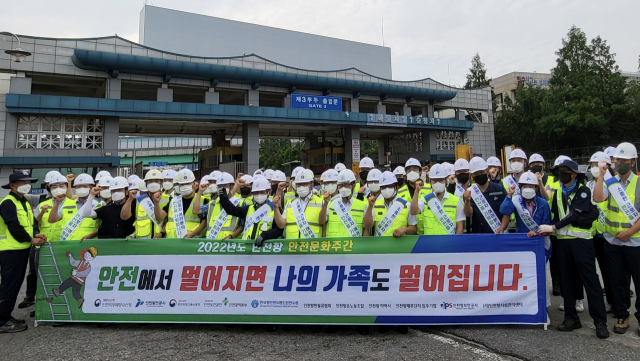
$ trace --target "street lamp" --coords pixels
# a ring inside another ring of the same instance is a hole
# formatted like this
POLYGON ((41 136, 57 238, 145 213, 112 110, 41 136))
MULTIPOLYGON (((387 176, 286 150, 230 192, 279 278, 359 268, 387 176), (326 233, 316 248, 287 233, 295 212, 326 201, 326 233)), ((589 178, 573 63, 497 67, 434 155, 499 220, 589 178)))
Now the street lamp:
POLYGON ((18 47, 10 50, 5 50, 5 53, 10 55, 13 62, 22 62, 26 57, 31 55, 31 53, 22 49, 20 40, 17 35, 14 34, 9 32, 0 32, 0 34, 9 35, 15 37, 18 43, 18 47))

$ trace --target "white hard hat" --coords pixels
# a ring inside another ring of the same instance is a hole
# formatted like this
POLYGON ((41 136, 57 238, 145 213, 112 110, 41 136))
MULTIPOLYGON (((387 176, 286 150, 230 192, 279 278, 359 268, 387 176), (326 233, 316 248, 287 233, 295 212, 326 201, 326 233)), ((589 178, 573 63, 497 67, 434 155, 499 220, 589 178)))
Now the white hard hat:
POLYGON ((606 162, 607 164, 611 164, 611 157, 610 157, 603 152, 601 151, 597 151, 599 152, 594 153, 590 159, 590 163, 596 162, 600 163, 601 162, 606 162))
POLYGON ((405 175, 406 173, 404 167, 400 166, 399 166, 395 168, 393 172, 396 175, 405 175))
POLYGON ((218 181, 220 176, 222 175, 222 172, 217 170, 212 172, 211 172, 209 176, 210 178, 208 179, 218 181))
POLYGON ((561 155, 559 156, 558 156, 554 162, 554 167, 558 166, 561 163, 565 160, 571 160, 571 158, 567 156, 561 155))
POLYGON ((539 154, 535 153, 536 154, 531 155, 529 159, 529 163, 540 162, 544 163, 545 161, 543 157, 539 154))
POLYGON ((291 174, 291 178, 295 178, 299 172, 305 169, 306 168, 304 168, 300 166, 297 167, 293 170, 291 174))
POLYGON ((517 183, 521 184, 538 185, 538 180, 536 176, 533 172, 527 171, 522 174, 519 179, 517 183))
POLYGON ((435 164, 430 168, 429 173, 429 178, 432 179, 443 179, 447 177, 445 166, 441 164, 435 164))
POLYGON ((158 180, 162 181, 164 179, 162 174, 163 173, 156 169, 152 169, 147 172, 144 178, 145 181, 152 180, 158 180))
POLYGON ((254 181, 253 177, 249 175, 243 175, 240 179, 244 180, 244 184, 248 185, 253 183, 254 181))
POLYGON ((297 184, 313 182, 314 180, 314 175, 313 171, 305 169, 297 173, 294 181, 297 186, 297 184))
POLYGON ((397 178, 393 173, 389 171, 384 171, 381 175, 379 183, 380 186, 385 186, 395 184, 397 184, 397 178))
POLYGON ((267 180, 272 180, 273 175, 275 171, 271 169, 268 169, 264 171, 264 175, 267 180))
POLYGON ((334 168, 334 169, 338 171, 338 172, 346 169, 346 166, 342 163, 337 163, 334 168))
POLYGON ((208 184, 210 179, 210 176, 208 175, 206 175, 202 177, 200 181, 200 184, 208 184))
POLYGON ((185 168, 177 172, 174 179, 174 183, 182 184, 186 184, 191 183, 196 181, 194 173, 190 170, 185 168))
POLYGON ((275 170, 277 171, 274 171, 272 176, 271 181, 284 182, 286 181, 286 177, 285 173, 279 170, 275 170))
POLYGON ((421 162, 414 158, 409 158, 405 164, 405 168, 406 168, 410 166, 416 166, 421 167, 421 162))
POLYGON ((127 179, 127 182, 131 183, 132 181, 136 179, 140 179, 138 175, 132 174, 134 175, 130 175, 127 179))
POLYGON ((463 158, 459 158, 454 164, 454 169, 455 171, 464 170, 469 170, 469 162, 465 159, 463 158))
POLYGON ((109 190, 125 189, 125 188, 129 187, 129 185, 127 179, 123 177, 119 176, 112 179, 109 186, 109 190))
POLYGON ((509 160, 516 159, 527 159, 527 157, 524 151, 520 149, 515 149, 510 153, 509 158, 509 160))
POLYGON ((136 179, 133 179, 129 189, 134 190, 139 190, 145 192, 147 191, 146 185, 144 181, 143 180, 139 178, 134 178, 136 179))
POLYGON ((470 173, 474 173, 480 171, 488 169, 488 167, 487 163, 483 158, 479 157, 476 156, 471 159, 470 164, 470 173))
POLYGON ((263 174, 255 174, 257 175, 253 176, 253 179, 254 183, 256 179, 257 181, 257 179, 262 178, 266 179, 263 174))
POLYGON ((368 173, 366 181, 367 180, 368 181, 380 181, 380 180, 382 173, 379 169, 373 169, 368 173))
POLYGON ((231 174, 226 172, 222 172, 218 180, 217 181, 217 185, 235 184, 235 180, 234 178, 231 174))
POLYGON ((375 168, 374 163, 372 159, 368 157, 363 157, 359 163, 359 168, 375 168))
POLYGON ((252 185, 252 192, 263 191, 269 190, 271 189, 271 185, 269 181, 265 178, 264 177, 260 177, 255 180, 252 185))
POLYGON ((95 178, 95 181, 99 183, 102 178, 105 177, 112 178, 111 174, 107 171, 102 171, 98 172, 95 178))
POLYGON ((57 171, 51 171, 47 173, 46 174, 44 179, 44 183, 49 184, 52 177, 56 175, 60 175, 61 177, 61 173, 57 171))
POLYGON ((254 177, 257 175, 263 175, 263 171, 261 169, 257 169, 253 174, 253 178, 254 177))
POLYGON ((616 150, 613 156, 614 158, 627 159, 636 159, 637 157, 637 152, 636 148, 633 144, 626 142, 619 144, 616 148, 616 150))
POLYGON ((103 176, 98 182, 97 186, 100 187, 108 187, 110 186, 112 181, 113 181, 113 178, 109 176, 103 176))
POLYGON ((327 169, 329 170, 325 171, 323 179, 323 182, 336 182, 338 179, 339 172, 337 170, 333 169, 327 169))
POLYGON ((502 167, 501 160, 494 156, 487 158, 487 165, 490 166, 498 167, 502 167))
POLYGON ((445 162, 441 164, 445 167, 446 176, 455 175, 455 169, 454 165, 450 163, 445 162))
POLYGON ((68 182, 67 178, 58 173, 59 174, 54 174, 50 177, 49 182, 50 185, 55 184, 62 183, 67 184, 68 182))
POLYGON ((77 175, 79 176, 74 179, 74 186, 83 185, 94 185, 95 183, 93 178, 88 174, 82 173, 84 174, 77 175))
POLYGON ((608 155, 609 157, 613 157, 615 153, 616 149, 616 147, 607 147, 604 151, 605 155, 608 155))
POLYGON ((162 173, 163 179, 168 179, 175 180, 176 174, 178 173, 174 170, 169 169, 162 171, 162 173))
POLYGON ((337 182, 338 184, 355 182, 356 180, 355 176, 352 170, 348 169, 346 169, 339 172, 337 182))

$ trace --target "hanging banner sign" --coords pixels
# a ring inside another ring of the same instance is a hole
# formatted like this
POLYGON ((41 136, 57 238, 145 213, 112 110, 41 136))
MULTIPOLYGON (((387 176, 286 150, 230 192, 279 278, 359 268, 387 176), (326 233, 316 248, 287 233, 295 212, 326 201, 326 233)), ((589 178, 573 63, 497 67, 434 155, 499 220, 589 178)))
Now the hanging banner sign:
POLYGON ((342 98, 340 97, 323 96, 291 93, 291 108, 311 109, 322 110, 328 110, 341 111, 343 110, 342 103, 342 98))

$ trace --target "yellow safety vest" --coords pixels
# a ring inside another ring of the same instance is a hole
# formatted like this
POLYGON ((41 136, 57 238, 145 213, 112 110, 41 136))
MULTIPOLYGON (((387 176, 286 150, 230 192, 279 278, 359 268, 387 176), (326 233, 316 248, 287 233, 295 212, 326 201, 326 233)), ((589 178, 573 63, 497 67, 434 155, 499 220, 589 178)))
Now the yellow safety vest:
MULTIPOLYGON (((419 233, 426 235, 447 235, 447 232, 430 208, 425 199, 424 210, 422 213, 422 220, 424 233, 419 233)), ((443 198, 442 203, 443 208, 447 216, 456 224, 457 208, 459 204, 459 198, 449 193, 448 198, 443 198)))
MULTIPOLYGON (((350 235, 332 206, 332 202, 330 200, 328 210, 329 211, 326 231, 326 237, 351 237, 350 235)), ((356 224, 361 234, 363 231, 363 227, 364 213, 367 206, 367 203, 352 197, 353 201, 349 213, 356 224)))
MULTIPOLYGON (((153 238, 154 234, 151 234, 152 230, 152 226, 153 222, 149 216, 140 204, 140 202, 137 202, 135 211, 136 213, 136 220, 134 224, 135 230, 135 238, 144 239, 148 239, 153 238)), ((159 206, 162 210, 169 202, 171 197, 165 194, 163 194, 159 202, 159 206)), ((155 229, 156 233, 160 233, 161 229, 155 229)))
MULTIPOLYGON (((398 190, 397 196, 403 199, 408 202, 411 202, 412 200, 408 187, 406 184, 398 190)), ((417 222, 418 234, 423 234, 424 230, 423 229, 424 226, 423 221, 423 215, 419 213, 416 217, 417 222)), ((433 192, 430 183, 428 188, 424 187, 419 191, 418 200, 433 192)))
POLYGON ((60 220, 54 223, 49 223, 48 219, 53 207, 53 198, 43 202, 38 206, 42 212, 41 207, 47 203, 50 207, 45 211, 43 213, 39 227, 39 232, 47 236, 47 241, 51 242, 60 241, 61 232, 64 227, 77 211, 76 201, 68 198, 65 198, 63 202, 58 206, 62 208, 61 212, 62 216, 60 220))
MULTIPOLYGON (((323 202, 323 198, 318 196, 311 195, 304 212, 305 218, 316 237, 322 237, 322 227, 319 222, 319 217, 323 202)), ((290 239, 296 239, 301 238, 301 234, 296 222, 292 207, 290 206, 286 208, 285 217, 286 217, 285 238, 290 239)))
MULTIPOLYGON (((574 238, 592 239, 595 233, 595 229, 592 223, 591 229, 586 229, 572 226, 571 223, 565 227, 556 231, 556 235, 558 239, 576 239, 574 238)), ((556 189, 555 194, 557 206, 559 214, 559 219, 561 220, 565 218, 567 214, 568 208, 564 208, 562 197, 562 189, 556 189)), ((569 195, 570 200, 573 200, 577 192, 574 192, 569 195)), ((576 187, 580 187, 579 183, 576 187)))
MULTIPOLYGON (((0 203, 9 202, 13 202, 16 208, 19 224, 24 227, 25 231, 33 238, 33 230, 34 220, 33 213, 30 206, 27 205, 25 209, 20 201, 13 196, 10 195, 3 199, 0 203)), ((28 249, 32 244, 29 242, 20 242, 15 239, 8 230, 8 228, 4 220, 0 216, 0 251, 28 249)))
MULTIPOLYGON (((185 212, 184 217, 187 233, 194 231, 200 224, 199 216, 193 213, 193 206, 194 202, 192 201, 189 207, 185 212)), ((177 238, 177 234, 173 217, 173 210, 170 204, 169 206, 168 219, 165 229, 166 227, 167 238, 177 238)))
MULTIPOLYGON (((208 218, 206 232, 205 236, 209 231, 222 210, 220 204, 219 197, 209 203, 207 218, 208 218)), ((229 215, 226 220, 218 234, 216 239, 221 240, 227 236, 231 236, 237 227, 238 223, 238 217, 232 216, 229 215)))
MULTIPOLYGON (((618 232, 629 230, 632 226, 632 225, 626 217, 620 210, 619 206, 611 194, 609 194, 608 200, 602 203, 606 203, 606 207, 603 207, 606 219, 605 222, 605 231, 615 237, 618 232)), ((640 187, 637 188, 638 176, 634 176, 632 180, 630 180, 625 192, 629 198, 630 201, 635 207, 636 199, 640 198, 640 187)), ((631 236, 631 238, 640 238, 640 231, 631 236)), ((615 177, 620 180, 619 176, 615 177)))
MULTIPOLYGON (((259 222, 258 222, 253 225, 253 229, 246 232, 245 233, 243 229, 242 239, 253 239, 257 238, 260 234, 273 228, 274 210, 272 209, 270 213, 266 216, 259 222), (255 230, 255 235, 252 234, 255 230)), ((245 220, 249 218, 256 210, 255 205, 251 204, 247 212, 245 220)), ((246 227, 246 221, 245 224, 246 227)))
MULTIPOLYGON (((409 201, 407 201, 403 208, 395 219, 391 225, 385 232, 382 236, 392 236, 394 231, 400 228, 407 227, 408 223, 409 209, 408 210, 409 201)), ((374 230, 377 225, 381 220, 387 212, 387 208, 385 204, 385 198, 376 201, 374 205, 374 212, 375 219, 374 230)))
POLYGON ((285 206, 291 202, 296 196, 295 191, 291 191, 293 192, 286 192, 284 195, 284 204, 285 206))
MULTIPOLYGON (((95 231, 99 227, 100 223, 100 219, 94 219, 86 216, 80 224, 66 240, 79 240, 95 231)), ((61 229, 64 229, 69 219, 75 215, 79 211, 77 207, 77 200, 75 201, 76 205, 73 214, 70 214, 70 218, 66 220, 63 218, 58 222, 65 222, 61 225, 61 229)), ((101 207, 104 203, 101 201, 93 200, 97 203, 95 209, 101 207)), ((97 234, 95 238, 93 239, 97 238, 97 234)))

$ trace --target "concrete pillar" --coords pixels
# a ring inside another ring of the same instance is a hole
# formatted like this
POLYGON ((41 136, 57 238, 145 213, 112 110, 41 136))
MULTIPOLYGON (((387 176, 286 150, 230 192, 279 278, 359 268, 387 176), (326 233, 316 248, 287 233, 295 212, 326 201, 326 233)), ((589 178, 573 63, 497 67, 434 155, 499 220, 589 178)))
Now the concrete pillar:
POLYGON ((10 77, 10 88, 9 93, 16 94, 31 94, 32 82, 32 78, 20 77, 10 77))
POLYGON ((163 84, 162 87, 157 89, 157 101, 168 102, 173 102, 173 89, 169 89, 167 85, 168 84, 163 84))
POLYGON ((121 79, 117 79, 109 78, 106 81, 105 97, 108 99, 121 99, 121 79))
POLYGON ((350 111, 355 113, 359 113, 360 112, 359 107, 359 99, 357 98, 354 98, 350 99, 351 110, 350 111))
POLYGON ((104 123, 103 146, 105 156, 118 156, 119 130, 119 118, 106 118, 104 123))
POLYGON ((386 146, 385 148, 386 139, 384 138, 380 138, 377 140, 378 144, 378 159, 379 163, 378 166, 385 165, 386 163, 386 146))
POLYGON ((242 147, 243 161, 245 164, 245 174, 253 174, 253 172, 259 168, 259 122, 243 122, 242 129, 243 140, 242 147))
POLYGON ((412 115, 412 111, 411 107, 410 107, 405 103, 403 107, 403 114, 401 115, 410 116, 412 115))
POLYGON ((247 99, 248 103, 247 105, 255 106, 259 106, 259 90, 249 90, 247 99))
POLYGON ((287 94, 285 98, 283 100, 283 108, 291 108, 291 94, 287 94))
POLYGON ((216 92, 214 88, 209 88, 209 91, 205 92, 205 96, 204 101, 205 104, 220 104, 219 97, 220 94, 216 92))
MULTIPOLYGON (((345 150, 345 161, 344 163, 347 169, 352 169, 353 161, 353 157, 352 140, 356 139, 359 140, 360 138, 360 131, 359 127, 348 127, 344 128, 345 135, 344 133, 345 144, 344 148, 345 150)), ((359 164, 356 161, 355 165, 359 164)))
POLYGON ((428 130, 422 130, 422 157, 420 161, 430 160, 431 150, 431 146, 430 133, 432 133, 428 130))
POLYGON ((386 114, 386 105, 384 105, 381 101, 377 103, 376 109, 376 113, 379 114, 386 114))
POLYGON ((460 120, 465 120, 465 118, 466 112, 463 110, 459 110, 455 112, 455 119, 460 120))
POLYGON ((433 118, 434 116, 434 108, 433 104, 428 104, 426 107, 426 111, 425 115, 430 118, 433 118))

